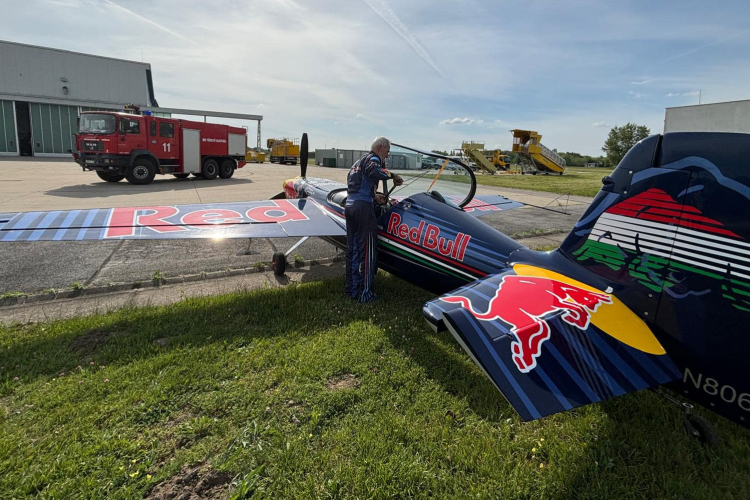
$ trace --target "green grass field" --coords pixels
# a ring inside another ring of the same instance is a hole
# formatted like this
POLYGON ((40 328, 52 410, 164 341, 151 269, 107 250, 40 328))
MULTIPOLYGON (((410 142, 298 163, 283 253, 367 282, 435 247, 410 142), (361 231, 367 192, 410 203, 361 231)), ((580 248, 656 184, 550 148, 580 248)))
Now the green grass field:
POLYGON ((564 175, 531 175, 509 174, 489 175, 477 174, 477 184, 549 192, 560 194, 568 194, 592 197, 596 195, 602 186, 601 179, 605 176, 610 174, 613 169, 609 168, 566 167, 564 175))
POLYGON ((375 306, 362 306, 341 297, 341 280, 184 301, 170 306, 118 312, 51 323, 0 328, 0 498, 139 498, 189 464, 207 464, 231 485, 228 498, 350 498, 431 497, 435 498, 746 499, 750 490, 750 432, 701 410, 716 423, 723 442, 712 450, 685 436, 678 411, 649 392, 639 393, 525 424, 448 333, 433 334, 421 317, 421 306, 431 295, 382 273, 376 285, 386 298, 375 306))

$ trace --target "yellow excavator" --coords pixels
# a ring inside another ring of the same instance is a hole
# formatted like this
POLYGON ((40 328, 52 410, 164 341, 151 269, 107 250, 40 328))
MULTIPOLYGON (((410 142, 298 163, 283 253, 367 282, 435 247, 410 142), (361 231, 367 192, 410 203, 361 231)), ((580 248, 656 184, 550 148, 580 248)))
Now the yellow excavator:
POLYGON ((512 151, 524 157, 528 158, 533 165, 539 171, 545 173, 556 173, 561 176, 564 173, 566 162, 560 155, 541 144, 541 134, 535 131, 513 129, 511 131, 513 135, 513 140, 512 151))

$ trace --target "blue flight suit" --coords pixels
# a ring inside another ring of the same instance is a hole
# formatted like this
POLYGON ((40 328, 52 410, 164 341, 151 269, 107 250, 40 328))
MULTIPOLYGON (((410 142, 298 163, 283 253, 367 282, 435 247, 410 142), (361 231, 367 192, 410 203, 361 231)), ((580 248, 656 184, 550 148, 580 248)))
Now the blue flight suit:
POLYGON ((375 213, 375 195, 379 181, 393 178, 392 174, 384 167, 381 159, 377 154, 370 152, 357 161, 350 169, 347 176, 347 198, 345 206, 345 213, 347 232, 346 277, 345 294, 362 302, 371 302, 375 296, 373 289, 374 278, 377 271, 377 225, 375 213))

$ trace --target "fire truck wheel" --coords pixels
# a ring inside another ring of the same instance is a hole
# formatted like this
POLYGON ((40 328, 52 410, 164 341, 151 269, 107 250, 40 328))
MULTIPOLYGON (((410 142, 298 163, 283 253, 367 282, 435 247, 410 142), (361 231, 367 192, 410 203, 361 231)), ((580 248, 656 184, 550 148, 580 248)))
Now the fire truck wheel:
POLYGON ((175 177, 179 179, 184 179, 188 178, 190 174, 188 173, 182 173, 178 174, 174 174, 175 177))
POLYGON ((143 185, 150 184, 154 179, 156 172, 156 167, 150 161, 143 159, 139 160, 136 160, 130 168, 126 177, 129 183, 136 185, 143 185))
POLYGON ((219 167, 217 162, 212 159, 207 159, 203 164, 202 171, 202 175, 204 179, 208 180, 212 180, 216 178, 219 172, 219 167))
POLYGON ((280 276, 285 273, 286 263, 286 255, 282 252, 274 252, 272 259, 272 265, 273 271, 275 275, 280 276))
POLYGON ((110 182, 118 182, 125 178, 125 176, 124 175, 116 174, 105 172, 98 171, 96 172, 99 178, 105 181, 110 182))
POLYGON ((231 178, 234 173, 234 161, 230 159, 224 159, 221 163, 219 173, 220 178, 225 179, 231 178))

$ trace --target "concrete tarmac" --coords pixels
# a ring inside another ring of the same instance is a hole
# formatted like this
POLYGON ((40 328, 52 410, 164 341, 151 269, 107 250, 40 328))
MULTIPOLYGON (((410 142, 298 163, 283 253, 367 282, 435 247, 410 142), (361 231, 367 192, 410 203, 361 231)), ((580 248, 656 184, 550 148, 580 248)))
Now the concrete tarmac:
MULTIPOLYGON (((33 293, 49 289, 68 289, 75 283, 91 286, 150 281, 156 272, 169 277, 231 269, 251 268, 258 262, 268 264, 274 251, 284 251, 297 242, 293 238, 206 240, 180 240, 0 243, 0 294, 11 292, 33 293)), ((109 183, 102 181, 92 172, 84 172, 71 160, 0 158, 0 212, 94 208, 243 201, 268 199, 280 192, 284 180, 299 175, 299 166, 285 166, 273 164, 248 164, 228 180, 177 179, 171 176, 158 176, 151 185, 136 187, 125 182, 109 183)), ((579 218, 591 200, 583 197, 570 197, 567 206, 570 216, 528 206, 508 212, 501 212, 483 217, 484 222, 532 247, 557 245, 579 218)), ((479 194, 500 194, 528 204, 559 209, 557 194, 478 186, 479 194)), ((340 254, 333 246, 317 238, 311 238, 294 252, 306 261, 330 259, 340 254)), ((309 166, 308 177, 321 177, 344 182, 347 170, 309 166)))

